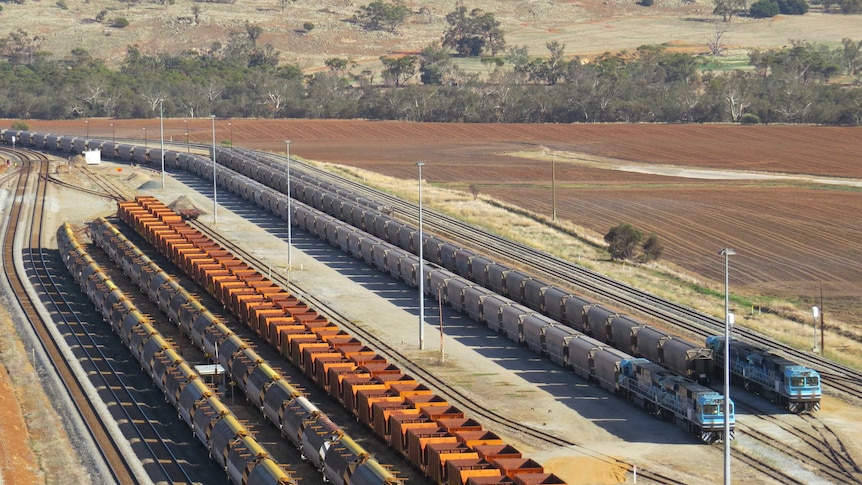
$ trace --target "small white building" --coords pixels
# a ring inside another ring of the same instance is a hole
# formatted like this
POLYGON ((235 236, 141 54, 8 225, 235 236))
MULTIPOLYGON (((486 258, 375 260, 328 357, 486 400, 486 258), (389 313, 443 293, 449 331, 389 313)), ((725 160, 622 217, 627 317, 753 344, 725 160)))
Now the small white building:
POLYGON ((98 148, 93 150, 85 150, 82 152, 84 156, 85 162, 88 165, 99 165, 101 162, 101 152, 98 148))

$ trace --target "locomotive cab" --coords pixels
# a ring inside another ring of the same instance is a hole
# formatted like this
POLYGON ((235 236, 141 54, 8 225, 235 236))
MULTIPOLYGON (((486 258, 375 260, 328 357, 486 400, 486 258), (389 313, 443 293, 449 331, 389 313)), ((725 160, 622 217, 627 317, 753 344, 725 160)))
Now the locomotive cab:
MULTIPOLYGON (((724 414, 724 398, 721 394, 708 390, 708 391, 697 395, 697 403, 694 411, 698 412, 697 419, 701 434, 701 439, 706 442, 710 443, 723 440, 724 426, 725 421, 724 414)), ((732 401, 730 401, 730 408, 727 417, 729 425, 729 435, 726 439, 732 440, 734 438, 735 426, 735 407, 732 401)))
POLYGON ((799 413, 818 410, 820 406, 821 394, 822 393, 819 373, 812 369, 796 365, 784 366, 782 389, 781 395, 787 396, 789 410, 795 413, 799 413))

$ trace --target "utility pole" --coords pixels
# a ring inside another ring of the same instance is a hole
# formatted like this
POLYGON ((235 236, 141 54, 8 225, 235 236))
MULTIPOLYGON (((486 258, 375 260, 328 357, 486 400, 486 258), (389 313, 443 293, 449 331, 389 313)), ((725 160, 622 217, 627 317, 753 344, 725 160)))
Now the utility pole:
POLYGON ((820 347, 821 351, 821 355, 825 355, 824 329, 825 325, 824 324, 824 315, 823 300, 823 296, 822 279, 820 282, 820 329, 821 343, 820 347))

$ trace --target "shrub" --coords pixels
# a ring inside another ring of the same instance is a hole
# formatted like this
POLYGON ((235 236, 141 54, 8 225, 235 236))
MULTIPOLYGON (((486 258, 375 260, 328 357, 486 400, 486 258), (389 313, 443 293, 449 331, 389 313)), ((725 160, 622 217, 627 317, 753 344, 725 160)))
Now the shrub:
POLYGON ((647 7, 649 7, 653 5, 654 4, 654 0, 640 0, 640 5, 647 7))
POLYGON ((18 130, 29 131, 30 129, 29 125, 25 122, 21 121, 15 121, 10 127, 14 130, 18 130))
POLYGON ((643 243, 642 248, 643 253, 641 259, 642 261, 647 262, 657 260, 660 258, 663 253, 663 246, 655 233, 651 233, 643 243))
POLYGON ((314 29, 315 26, 314 23, 310 22, 304 22, 303 25, 303 29, 308 32, 309 32, 314 29))
POLYGON ((750 16, 756 18, 770 18, 779 14, 779 8, 778 3, 773 0, 759 0, 751 5, 749 12, 750 16))
POLYGON ((779 13, 787 15, 803 15, 808 12, 809 8, 808 3, 804 0, 778 0, 779 13))
POLYGON ((60 9, 64 10, 68 10, 68 5, 66 1, 67 0, 58 0, 56 4, 60 9))
POLYGON ((752 125, 760 123, 760 119, 756 114, 750 113, 745 113, 740 119, 740 124, 745 125, 752 125))
POLYGON ((111 25, 114 27, 119 28, 124 28, 128 26, 129 24, 129 20, 124 17, 119 17, 114 19, 111 25))
POLYGON ((617 226, 610 229, 604 237, 605 242, 608 243, 608 249, 613 259, 626 260, 632 257, 637 246, 640 242, 643 234, 629 223, 622 223, 617 226))
POLYGON ((102 10, 96 15, 95 20, 100 23, 104 21, 108 14, 108 10, 102 10))

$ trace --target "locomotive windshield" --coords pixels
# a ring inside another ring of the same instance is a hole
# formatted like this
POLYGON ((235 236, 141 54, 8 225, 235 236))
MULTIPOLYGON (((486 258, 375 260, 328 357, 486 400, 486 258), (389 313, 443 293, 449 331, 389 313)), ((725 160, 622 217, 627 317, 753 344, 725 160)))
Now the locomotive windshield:
POLYGON ((790 385, 793 387, 801 387, 805 386, 806 382, 806 378, 804 377, 791 377, 790 381, 790 385))
POLYGON ((806 382, 809 387, 814 387, 819 386, 819 378, 817 377, 806 377, 806 382))
POLYGON ((719 415, 721 412, 721 406, 716 404, 708 404, 703 406, 703 414, 706 415, 719 415))

